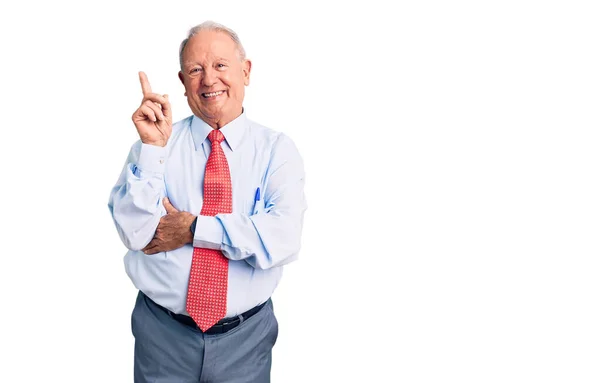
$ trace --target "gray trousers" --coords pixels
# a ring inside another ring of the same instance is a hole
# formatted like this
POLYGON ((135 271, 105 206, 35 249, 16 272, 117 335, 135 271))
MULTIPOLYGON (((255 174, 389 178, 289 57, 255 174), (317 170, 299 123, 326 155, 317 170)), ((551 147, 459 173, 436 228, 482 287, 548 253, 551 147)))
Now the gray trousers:
POLYGON ((271 355, 278 334, 278 324, 274 314, 271 298, 260 311, 233 329, 223 334, 204 334, 200 331, 185 325, 177 321, 140 291, 137 298, 135 307, 132 314, 132 331, 135 338, 134 365, 134 383, 270 383, 271 355))

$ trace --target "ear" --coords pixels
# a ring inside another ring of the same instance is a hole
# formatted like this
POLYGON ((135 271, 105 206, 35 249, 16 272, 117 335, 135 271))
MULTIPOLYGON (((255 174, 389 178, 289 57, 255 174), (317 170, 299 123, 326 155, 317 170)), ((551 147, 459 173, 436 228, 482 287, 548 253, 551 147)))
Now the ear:
MULTIPOLYGON (((184 86, 185 87, 184 79, 183 74, 181 71, 179 73, 178 71, 178 76, 181 82, 184 86)), ((184 92, 184 96, 187 96, 187 92, 184 92)))
POLYGON ((250 81, 250 76, 251 68, 252 64, 250 60, 245 60, 242 64, 242 69, 243 73, 244 81, 245 86, 248 86, 250 81))

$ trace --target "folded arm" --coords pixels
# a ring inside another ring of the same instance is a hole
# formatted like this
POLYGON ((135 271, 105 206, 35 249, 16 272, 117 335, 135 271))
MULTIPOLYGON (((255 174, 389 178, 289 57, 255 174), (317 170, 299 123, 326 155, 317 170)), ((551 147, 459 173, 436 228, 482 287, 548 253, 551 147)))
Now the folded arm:
POLYGON ((167 213, 161 199, 166 196, 164 177, 166 148, 157 146, 144 144, 138 141, 132 147, 125 165, 117 182, 111 191, 108 206, 121 239, 125 246, 131 250, 141 250, 152 240, 161 217, 167 213))
POLYGON ((250 216, 241 213, 219 214, 214 217, 208 216, 198 216, 194 239, 194 246, 221 250, 228 259, 235 260, 243 260, 255 268, 266 269, 288 263, 296 259, 300 249, 301 236, 304 212, 307 208, 304 193, 304 173, 303 162, 293 142, 286 136, 281 134, 274 146, 264 184, 266 188, 260 192, 265 196, 257 203, 261 204, 258 213, 250 216))

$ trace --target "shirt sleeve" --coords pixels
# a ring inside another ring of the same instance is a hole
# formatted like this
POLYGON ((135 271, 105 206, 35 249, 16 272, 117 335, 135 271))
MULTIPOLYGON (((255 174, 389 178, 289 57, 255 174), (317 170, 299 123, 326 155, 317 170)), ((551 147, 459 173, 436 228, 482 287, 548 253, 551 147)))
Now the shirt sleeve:
POLYGON ((243 260, 253 267, 259 269, 266 269, 283 265, 297 259, 300 248, 304 213, 307 208, 304 191, 305 177, 303 161, 293 141, 281 133, 274 145, 266 174, 264 196, 259 202, 260 206, 258 213, 250 216, 241 213, 219 214, 214 217, 206 216, 199 216, 194 237, 194 246, 221 250, 226 257, 232 260, 243 260))
POLYGON ((167 148, 144 144, 138 141, 132 147, 124 167, 116 184, 111 191, 108 206, 120 237, 125 246, 131 250, 142 250, 152 239, 161 217, 167 213, 161 199, 167 195, 164 177, 167 148))

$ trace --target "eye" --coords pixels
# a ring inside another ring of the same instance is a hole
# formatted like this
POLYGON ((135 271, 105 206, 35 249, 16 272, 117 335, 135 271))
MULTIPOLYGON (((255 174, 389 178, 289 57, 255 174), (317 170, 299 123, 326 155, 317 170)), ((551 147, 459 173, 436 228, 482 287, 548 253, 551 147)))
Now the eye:
POLYGON ((226 67, 226 65, 222 63, 218 63, 220 64, 217 64, 217 68, 220 69, 225 69, 226 67))
POLYGON ((192 68, 190 71, 190 74, 193 74, 198 73, 202 71, 202 68, 198 67, 194 67, 196 68, 192 68))

